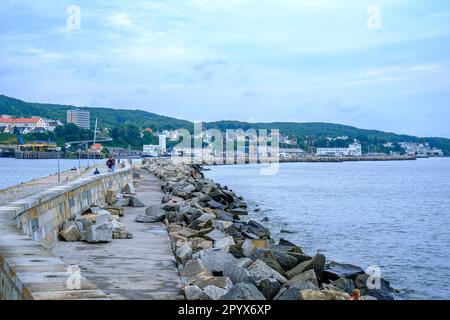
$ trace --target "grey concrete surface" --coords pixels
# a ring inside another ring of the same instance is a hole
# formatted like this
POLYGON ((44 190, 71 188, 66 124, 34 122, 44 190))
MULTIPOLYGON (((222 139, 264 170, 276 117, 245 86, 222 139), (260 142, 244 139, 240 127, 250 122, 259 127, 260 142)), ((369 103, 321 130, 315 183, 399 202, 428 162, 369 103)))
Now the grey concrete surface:
MULTIPOLYGON (((91 244, 84 242, 58 242, 52 252, 63 259, 66 263, 80 266, 82 276, 89 280, 112 299, 123 300, 123 299, 144 300, 162 299, 163 300, 184 299, 183 295, 179 293, 180 278, 167 231, 163 223, 145 224, 134 222, 135 215, 146 208, 137 208, 125 207, 125 215, 120 220, 133 235, 133 239, 115 239, 112 243, 100 244, 91 244)), ((136 179, 137 185, 137 196, 148 206, 161 203, 162 195, 160 180, 147 172, 141 171, 141 179, 136 179)))

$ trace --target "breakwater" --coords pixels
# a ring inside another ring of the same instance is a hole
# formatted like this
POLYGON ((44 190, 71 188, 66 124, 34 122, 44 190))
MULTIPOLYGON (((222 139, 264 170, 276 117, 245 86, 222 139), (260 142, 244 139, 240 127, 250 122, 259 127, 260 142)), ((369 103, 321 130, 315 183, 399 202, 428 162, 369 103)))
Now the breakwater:
POLYGON ((95 176, 86 176, 79 179, 4 205, 0 206, 0 299, 16 300, 27 299, 106 299, 106 295, 93 284, 80 276, 79 285, 73 291, 68 288, 68 279, 70 280, 71 268, 61 259, 53 255, 48 249, 54 246, 58 234, 65 222, 73 218, 93 205, 103 203, 108 189, 119 190, 126 184, 132 182, 132 168, 127 165, 112 174, 102 174, 95 176))
POLYGON ((246 201, 224 186, 204 177, 201 166, 163 159, 152 159, 144 161, 143 167, 160 178, 163 182, 162 189, 167 195, 165 204, 160 208, 154 208, 149 212, 150 220, 165 219, 172 242, 173 250, 179 264, 180 274, 184 283, 183 292, 188 300, 214 299, 231 300, 272 300, 345 300, 360 293, 362 299, 390 300, 394 298, 394 290, 386 280, 366 274, 364 270, 357 266, 327 260, 325 256, 319 253, 311 256, 304 252, 300 246, 285 240, 274 241, 268 229, 260 222, 249 219, 246 201))

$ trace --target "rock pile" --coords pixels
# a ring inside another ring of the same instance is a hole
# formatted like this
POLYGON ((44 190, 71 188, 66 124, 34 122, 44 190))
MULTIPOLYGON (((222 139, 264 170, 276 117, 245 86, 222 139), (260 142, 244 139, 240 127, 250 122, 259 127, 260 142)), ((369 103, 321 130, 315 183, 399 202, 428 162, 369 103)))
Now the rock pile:
POLYGON ((64 223, 59 234, 60 239, 68 242, 83 241, 90 243, 105 243, 110 242, 114 239, 130 239, 134 236, 127 231, 123 223, 120 222, 120 217, 124 216, 124 206, 141 207, 145 206, 136 196, 133 184, 127 184, 122 191, 122 195, 113 190, 107 190, 105 198, 106 205, 100 206, 92 206, 74 219, 64 223))
POLYGON ((145 222, 164 221, 167 226, 183 283, 184 294, 188 300, 262 300, 266 299, 283 300, 348 300, 354 289, 359 289, 363 299, 393 299, 393 290, 385 279, 381 279, 381 288, 373 289, 369 282, 369 277, 360 267, 332 262, 327 262, 325 256, 319 253, 313 256, 306 255, 300 247, 285 240, 275 242, 271 237, 269 230, 260 223, 249 218, 246 201, 226 187, 204 177, 201 166, 174 162, 170 160, 154 159, 145 163, 143 168, 160 178, 163 182, 162 188, 169 201, 159 207, 149 207, 145 213, 138 216, 136 221, 145 222))

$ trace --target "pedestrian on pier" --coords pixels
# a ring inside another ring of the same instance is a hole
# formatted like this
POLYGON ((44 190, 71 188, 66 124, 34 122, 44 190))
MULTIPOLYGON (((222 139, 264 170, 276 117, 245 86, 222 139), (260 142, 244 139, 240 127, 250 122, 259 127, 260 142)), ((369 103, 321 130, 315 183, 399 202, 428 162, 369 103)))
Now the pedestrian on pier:
POLYGON ((114 172, 115 168, 115 159, 112 157, 111 157, 107 160, 106 164, 109 169, 109 172, 112 173, 114 172))

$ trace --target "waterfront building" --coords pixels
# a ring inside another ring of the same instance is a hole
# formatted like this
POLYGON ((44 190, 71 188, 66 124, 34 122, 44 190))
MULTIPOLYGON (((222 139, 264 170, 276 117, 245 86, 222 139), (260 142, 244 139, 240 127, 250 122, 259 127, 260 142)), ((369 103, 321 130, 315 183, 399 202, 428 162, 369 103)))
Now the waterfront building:
POLYGON ((12 118, 9 117, 5 118, 0 118, 0 126, 4 127, 15 128, 31 128, 29 129, 33 130, 36 128, 43 128, 45 129, 48 125, 46 121, 42 118, 38 117, 24 118, 12 118))
POLYGON ((159 147, 160 151, 164 153, 165 152, 167 151, 166 142, 167 136, 164 134, 160 134, 159 137, 159 147))
POLYGON ((90 129, 90 112, 77 109, 78 110, 68 110, 67 113, 67 123, 72 123, 76 125, 81 128, 88 129, 90 129))
POLYGON ((341 157, 347 157, 345 156, 353 157, 357 157, 362 156, 362 148, 361 144, 355 142, 355 143, 350 144, 348 148, 317 148, 316 152, 316 156, 320 156, 320 157, 324 156, 341 157))

